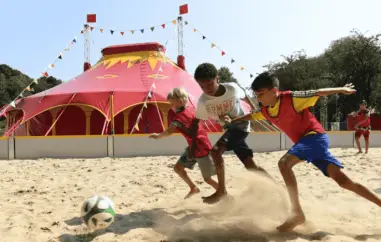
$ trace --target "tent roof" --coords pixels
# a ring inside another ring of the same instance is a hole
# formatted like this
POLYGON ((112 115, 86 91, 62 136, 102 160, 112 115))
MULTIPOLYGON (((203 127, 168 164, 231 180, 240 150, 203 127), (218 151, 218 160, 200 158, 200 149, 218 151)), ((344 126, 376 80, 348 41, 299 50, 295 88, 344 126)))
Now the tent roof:
POLYGON ((152 101, 166 101, 166 97, 169 90, 175 87, 184 87, 190 94, 191 102, 194 106, 197 102, 197 99, 201 93, 201 89, 191 75, 179 67, 170 59, 164 54, 165 48, 158 43, 141 43, 143 44, 120 45, 107 47, 102 50, 103 56, 99 62, 90 69, 69 81, 55 87, 29 97, 25 98, 18 103, 17 108, 24 110, 24 121, 48 109, 61 105, 65 105, 69 103, 75 103, 88 105, 97 109, 110 119, 110 95, 113 94, 114 106, 114 115, 129 107, 144 101, 151 89, 152 93, 152 101))

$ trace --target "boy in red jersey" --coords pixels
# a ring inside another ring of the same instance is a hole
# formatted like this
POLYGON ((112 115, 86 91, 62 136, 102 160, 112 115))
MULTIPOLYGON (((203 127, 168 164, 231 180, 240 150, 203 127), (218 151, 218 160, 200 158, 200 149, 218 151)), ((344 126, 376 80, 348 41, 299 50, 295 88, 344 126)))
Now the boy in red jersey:
POLYGON ((329 141, 324 129, 308 108, 314 106, 319 97, 337 93, 349 95, 355 92, 351 83, 340 88, 328 88, 316 90, 304 91, 279 91, 279 82, 277 77, 267 72, 264 72, 256 77, 251 86, 252 90, 256 93, 258 99, 263 105, 259 111, 231 120, 233 122, 240 120, 257 120, 266 119, 275 125, 285 133, 295 144, 280 160, 278 165, 286 185, 292 206, 292 215, 281 225, 277 229, 283 232, 293 230, 296 226, 305 222, 305 217, 299 201, 297 182, 294 174, 292 170, 293 166, 305 160, 311 163, 323 172, 323 174, 333 179, 337 184, 343 188, 351 191, 376 204, 381 207, 381 200, 378 196, 362 185, 351 180, 341 169, 343 166, 329 151, 329 141))
POLYGON ((184 136, 188 144, 186 150, 174 167, 174 171, 185 181, 190 188, 190 192, 183 198, 186 199, 200 192, 199 188, 194 183, 189 177, 185 169, 186 168, 193 169, 197 162, 205 182, 212 186, 213 188, 217 189, 218 183, 211 178, 215 173, 215 168, 214 163, 210 157, 210 153, 212 146, 209 140, 206 130, 200 126, 199 128, 198 122, 195 122, 195 113, 187 107, 188 99, 188 94, 183 88, 174 88, 168 95, 167 99, 171 104, 172 108, 176 113, 176 115, 167 129, 159 134, 151 134, 148 138, 157 139, 167 137, 177 130, 184 136))
POLYGON ((360 110, 356 112, 352 115, 356 118, 355 131, 356 129, 355 136, 356 143, 358 150, 358 154, 362 153, 361 145, 360 143, 360 139, 362 135, 364 136, 365 144, 365 154, 369 153, 368 152, 369 144, 369 139, 371 127, 370 126, 371 122, 370 117, 371 111, 367 108, 367 104, 365 100, 363 100, 360 104, 360 110))

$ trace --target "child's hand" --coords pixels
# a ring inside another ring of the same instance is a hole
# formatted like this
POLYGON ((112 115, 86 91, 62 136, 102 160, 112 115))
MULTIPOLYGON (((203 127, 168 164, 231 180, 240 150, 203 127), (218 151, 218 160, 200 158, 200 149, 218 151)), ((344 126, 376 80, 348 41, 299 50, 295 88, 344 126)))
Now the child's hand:
POLYGON ((343 87, 341 89, 341 93, 347 95, 348 95, 352 94, 356 92, 356 89, 354 89, 354 85, 352 83, 348 83, 350 84, 347 84, 343 87))
POLYGON ((154 139, 158 139, 159 138, 159 134, 155 133, 154 133, 150 135, 149 134, 149 138, 154 139))

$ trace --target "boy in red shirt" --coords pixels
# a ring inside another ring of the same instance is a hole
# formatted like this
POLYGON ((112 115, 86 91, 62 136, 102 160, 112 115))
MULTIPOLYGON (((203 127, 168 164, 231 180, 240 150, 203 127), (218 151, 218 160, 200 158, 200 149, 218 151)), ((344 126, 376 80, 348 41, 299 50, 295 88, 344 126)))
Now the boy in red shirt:
POLYGON ((316 90, 304 91, 279 91, 279 82, 277 77, 267 72, 264 72, 256 77, 251 86, 252 90, 256 93, 258 100, 263 104, 260 110, 252 113, 232 120, 231 122, 242 120, 257 120, 266 119, 275 125, 287 135, 295 144, 280 160, 278 165, 286 185, 292 206, 292 215, 281 225, 277 229, 283 232, 293 230, 296 226, 305 222, 305 217, 299 201, 297 182, 294 174, 292 170, 293 166, 303 161, 309 162, 321 170, 324 175, 331 178, 341 187, 351 191, 376 204, 381 207, 381 200, 378 196, 362 185, 350 179, 342 170, 343 166, 329 151, 329 141, 324 129, 308 108, 314 106, 319 97, 339 93, 348 95, 354 93, 353 85, 349 84, 339 88, 328 88, 316 90))
POLYGON ((210 152, 212 148, 211 142, 209 140, 206 130, 195 121, 195 113, 187 107, 188 99, 188 94, 183 88, 174 88, 168 95, 167 99, 171 104, 172 108, 176 113, 174 119, 166 130, 159 134, 151 134, 148 138, 157 139, 163 138, 169 136, 177 130, 184 136, 188 144, 186 150, 179 159, 174 167, 174 171, 185 181, 190 188, 190 192, 183 198, 186 199, 200 192, 199 188, 194 183, 189 177, 185 169, 186 168, 193 169, 197 162, 205 182, 212 186, 214 189, 218 189, 218 183, 211 178, 215 174, 215 166, 210 156, 210 152))
POLYGON ((356 112, 352 115, 356 118, 355 130, 355 136, 356 144, 358 149, 358 153, 362 153, 361 145, 360 143, 360 139, 362 135, 364 136, 365 144, 365 154, 369 153, 368 152, 369 144, 369 139, 371 127, 370 128, 371 121, 370 117, 371 111, 367 108, 367 104, 365 100, 363 100, 360 104, 360 110, 356 112))

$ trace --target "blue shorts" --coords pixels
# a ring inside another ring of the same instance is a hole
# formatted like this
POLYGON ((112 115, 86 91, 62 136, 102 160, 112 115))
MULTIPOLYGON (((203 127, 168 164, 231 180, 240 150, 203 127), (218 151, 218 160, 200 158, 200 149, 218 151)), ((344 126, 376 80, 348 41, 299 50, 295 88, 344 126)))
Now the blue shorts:
POLYGON ((327 168, 329 164, 335 165, 341 168, 344 168, 342 164, 330 153, 329 148, 329 140, 327 134, 310 134, 312 135, 307 135, 300 139, 298 143, 294 144, 288 152, 290 154, 297 156, 301 160, 305 160, 311 163, 315 166, 322 171, 325 176, 328 176, 327 172, 327 168))

